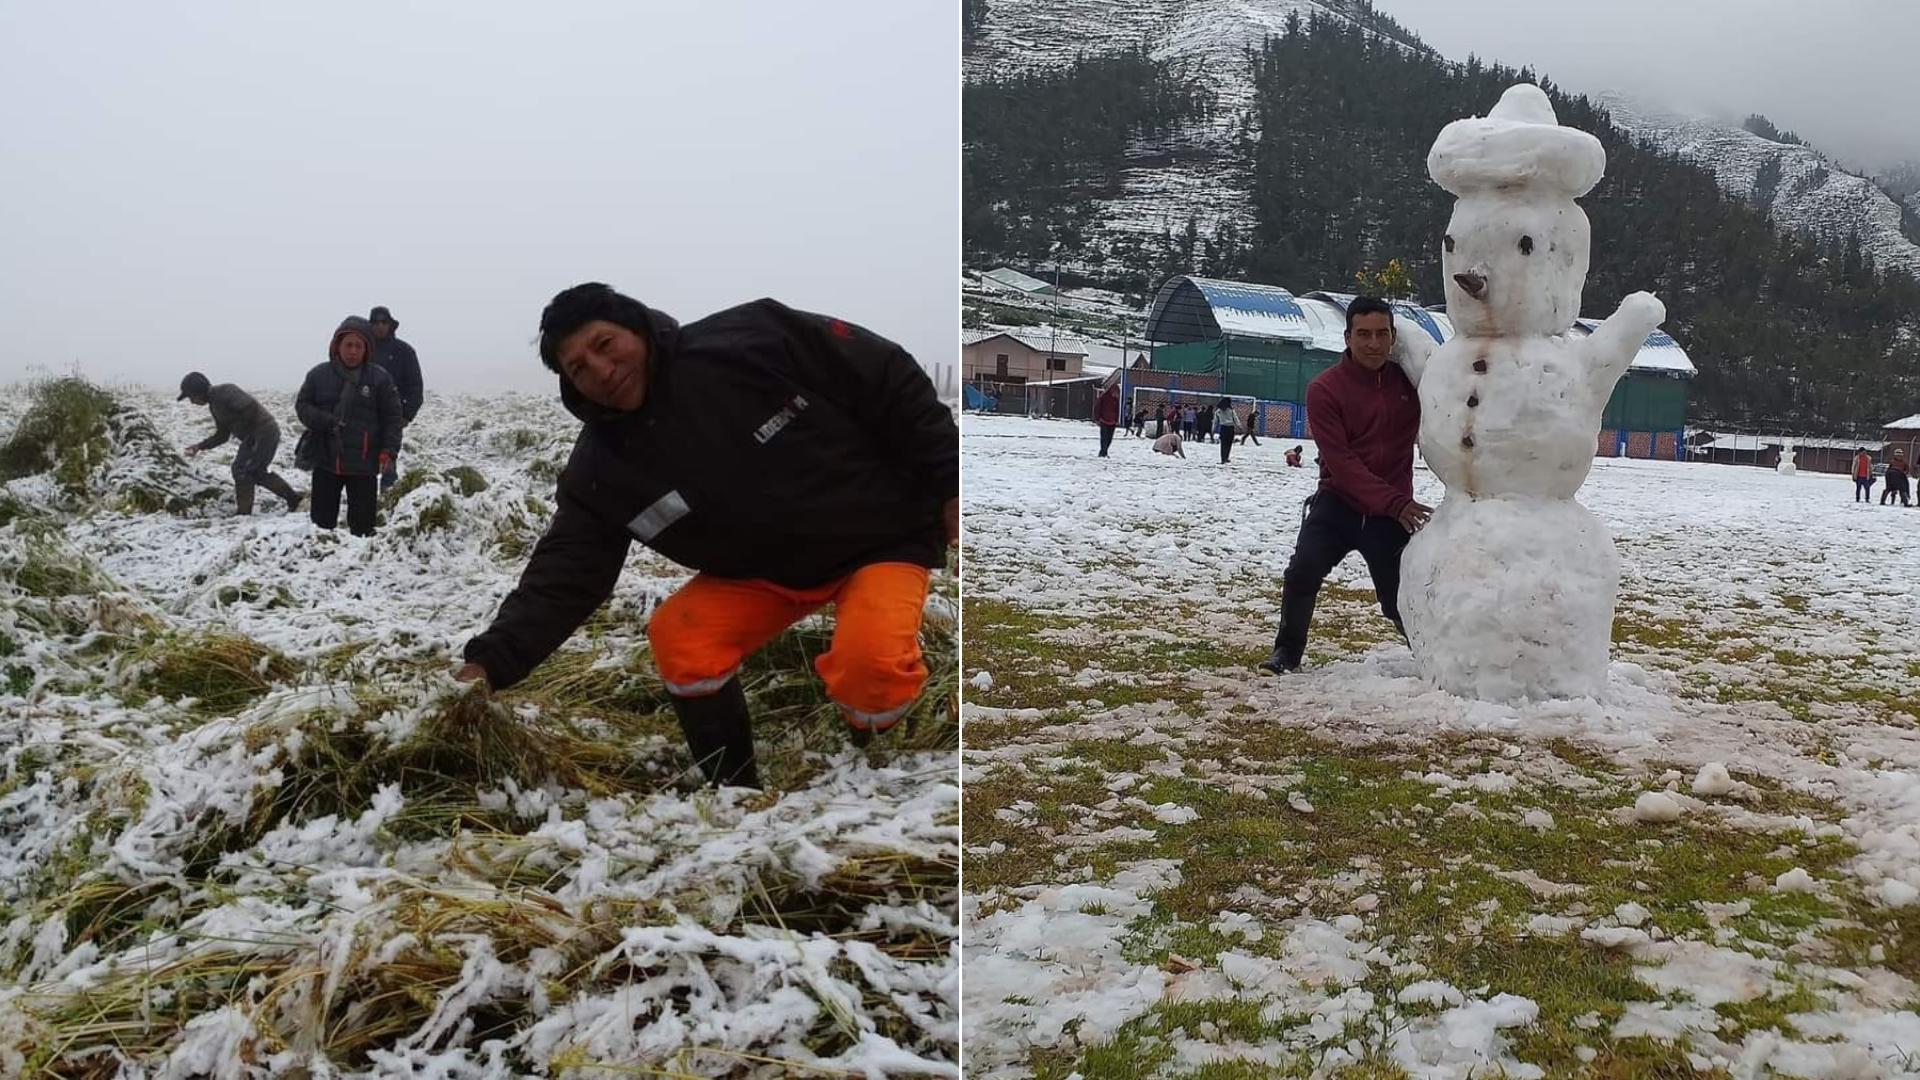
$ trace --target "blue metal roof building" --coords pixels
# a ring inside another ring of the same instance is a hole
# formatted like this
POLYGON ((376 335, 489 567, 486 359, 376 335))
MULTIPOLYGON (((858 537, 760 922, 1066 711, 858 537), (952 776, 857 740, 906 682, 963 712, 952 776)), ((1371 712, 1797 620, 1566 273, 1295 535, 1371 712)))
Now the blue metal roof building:
MULTIPOLYGON (((1298 295, 1280 286, 1179 275, 1164 282, 1150 305, 1145 335, 1152 344, 1152 374, 1128 373, 1128 383, 1252 398, 1275 403, 1284 419, 1280 431, 1303 432, 1305 385, 1337 360, 1344 347, 1345 312, 1356 294, 1318 290, 1298 295)), ((1697 372, 1684 350, 1669 334, 1656 330, 1647 340, 1607 404, 1597 448, 1603 456, 1684 457, 1685 381, 1697 372)), ((1447 314, 1408 301, 1391 301, 1394 310, 1442 344, 1455 335, 1447 314)), ((1569 332, 1590 333, 1599 322, 1581 318, 1569 332)))

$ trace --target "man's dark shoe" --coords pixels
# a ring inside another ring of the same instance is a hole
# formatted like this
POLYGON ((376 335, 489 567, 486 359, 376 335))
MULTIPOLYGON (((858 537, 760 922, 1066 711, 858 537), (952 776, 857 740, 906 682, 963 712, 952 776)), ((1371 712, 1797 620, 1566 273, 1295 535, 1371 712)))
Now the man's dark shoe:
POLYGON ((1287 661, 1276 652, 1258 663, 1258 668, 1270 674, 1279 675, 1297 673, 1300 669, 1299 663, 1287 661))

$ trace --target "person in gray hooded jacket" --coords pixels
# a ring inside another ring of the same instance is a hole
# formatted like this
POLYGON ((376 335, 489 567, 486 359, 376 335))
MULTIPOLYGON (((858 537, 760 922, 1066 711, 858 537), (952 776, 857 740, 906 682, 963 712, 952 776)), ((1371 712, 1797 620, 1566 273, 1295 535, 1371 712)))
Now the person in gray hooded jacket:
POLYGON ((283 500, 289 512, 297 510, 303 498, 286 481, 270 470, 282 436, 274 419, 250 394, 233 384, 212 385, 206 375, 194 371, 182 379, 178 400, 191 400, 195 405, 210 407, 216 427, 213 435, 184 449, 188 457, 218 447, 231 438, 239 439, 239 447, 230 469, 235 483, 237 512, 241 515, 251 515, 257 486, 265 487, 283 500))
POLYGON ((350 316, 341 323, 330 342, 328 360, 309 371, 296 399, 296 411, 307 431, 295 461, 314 470, 310 514, 315 524, 328 530, 337 526, 342 492, 347 496, 349 530, 356 536, 371 536, 375 529, 378 474, 387 471, 401 441, 402 409, 397 388, 388 372, 367 360, 373 355, 375 337, 368 320, 350 316))

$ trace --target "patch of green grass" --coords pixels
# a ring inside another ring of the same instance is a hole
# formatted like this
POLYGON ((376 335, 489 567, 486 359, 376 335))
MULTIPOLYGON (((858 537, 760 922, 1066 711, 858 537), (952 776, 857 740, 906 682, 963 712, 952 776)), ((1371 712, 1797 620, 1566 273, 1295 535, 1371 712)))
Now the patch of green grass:
POLYGON ((460 497, 471 497, 488 489, 489 484, 478 470, 470 466, 462 465, 442 472, 442 477, 460 497))
POLYGON ((1064 755, 1110 774, 1141 772, 1148 764, 1166 760, 1166 749, 1160 745, 1144 745, 1137 740, 1077 739, 1069 742, 1064 751, 1064 755))
POLYGON ((1409 1074, 1398 1065, 1370 1054, 1368 1059, 1362 1062, 1338 1067, 1328 1074, 1328 1080, 1409 1080, 1409 1074))
POLYGON ((237 714, 277 685, 289 682, 298 674, 298 666, 280 654, 248 638, 222 631, 168 635, 135 651, 130 658, 141 670, 134 687, 143 695, 158 696, 167 701, 195 699, 195 709, 205 715, 217 716, 237 714))
POLYGON ((452 495, 442 494, 421 510, 417 518, 401 531, 401 535, 418 536, 447 530, 452 527, 456 513, 456 508, 452 495))
POLYGON ((24 560, 13 575, 15 585, 28 595, 44 598, 91 595, 111 586, 104 575, 85 557, 69 549, 52 536, 36 535, 28 540, 24 560))
POLYGON ((31 509, 23 502, 8 492, 0 491, 0 528, 5 528, 16 520, 27 516, 32 513, 31 509))
POLYGON ((0 445, 0 482, 52 470, 56 481, 70 492, 82 492, 92 471, 105 461, 110 445, 109 418, 117 407, 112 396, 82 378, 71 376, 35 383, 30 390, 31 404, 7 441, 0 445))
POLYGON ((215 592, 215 599, 218 605, 225 607, 243 603, 251 605, 262 604, 269 609, 290 607, 296 602, 293 594, 284 585, 276 583, 269 589, 250 579, 236 584, 223 585, 215 592))
POLYGON ((543 441, 543 436, 539 431, 524 427, 514 427, 495 436, 495 445, 506 452, 519 453, 533 449, 543 441))
POLYGON ((565 461, 564 456, 537 456, 526 464, 526 472, 531 478, 547 482, 556 482, 564 467, 565 461))
POLYGON ((1729 1026, 1723 1027, 1722 1034, 1730 1040, 1743 1038, 1750 1032, 1773 1031, 1795 1038, 1800 1036, 1789 1020, 1792 1015, 1817 1011, 1826 1007, 1819 995, 1804 985, 1797 985, 1785 994, 1762 997, 1740 1002, 1724 1002, 1714 1006, 1714 1011, 1729 1021, 1729 1026))
POLYGON ((999 888, 1053 881, 1070 871, 1054 862, 1055 846, 1045 838, 1036 835, 1031 825, 1006 819, 999 812, 1027 799, 1033 793, 1030 778, 1015 768, 997 768, 967 780, 961 809, 963 833, 968 850, 1000 845, 1003 849, 993 855, 976 855, 970 850, 963 857, 968 890, 977 895, 999 888))
POLYGON ((1622 604, 1616 611, 1612 631, 1612 641, 1616 644, 1630 644, 1657 651, 1679 650, 1691 653, 1702 645, 1697 627, 1687 619, 1653 616, 1622 604))
POLYGON ((416 469, 405 472, 392 487, 381 493, 380 504, 383 509, 390 509, 399 503, 404 497, 434 478, 427 470, 416 469))
POLYGON ((1170 684, 1192 670, 1209 671, 1245 663, 1246 658, 1225 650, 1216 640, 1199 639, 1170 642, 1129 638, 1134 627, 1120 614, 1067 616, 1040 612, 1009 602, 968 596, 964 601, 968 669, 990 671, 995 683, 989 690, 967 689, 967 701, 983 705, 1058 710, 1093 700, 1108 708, 1164 700, 1173 695, 1170 684), (1074 676, 1086 671, 1107 669, 1124 662, 1127 671, 1083 682, 1074 676))
MULTIPOLYGON (((1541 1023, 1515 1039, 1522 1059, 1572 1075, 1629 1076, 1639 1067, 1654 1075, 1679 1059, 1670 1045, 1586 1038, 1571 1020, 1590 1013, 1616 1019, 1624 1003, 1658 996, 1637 978, 1630 956, 1569 938, 1539 938, 1522 930, 1532 914, 1562 912, 1576 903, 1599 916, 1630 900, 1650 910, 1653 924, 1668 934, 1707 936, 1711 928, 1700 904, 1747 902, 1751 910, 1735 922, 1743 935, 1789 945, 1804 931, 1849 918, 1843 865, 1855 852, 1844 842, 1738 830, 1700 813, 1657 827, 1620 820, 1614 810, 1629 803, 1638 785, 1620 774, 1592 793, 1550 787, 1493 794, 1468 790, 1445 793, 1406 775, 1446 766, 1459 747, 1344 747, 1285 729, 1260 728, 1233 752, 1303 779, 1293 787, 1314 805, 1310 815, 1289 808, 1284 800, 1231 792, 1204 777, 1154 777, 1135 792, 1149 803, 1173 801, 1199 811, 1199 818, 1178 827, 1138 820, 1156 832, 1153 840, 1106 845, 1102 853, 1122 862, 1148 858, 1178 859, 1182 880, 1154 896, 1155 910, 1129 927, 1124 952, 1135 963, 1160 963, 1172 952, 1204 965, 1229 948, 1272 956, 1285 938, 1272 930, 1257 944, 1206 929, 1222 910, 1242 909, 1244 888, 1284 898, 1304 882, 1325 881, 1364 865, 1373 869, 1364 889, 1378 898, 1368 937, 1453 985, 1526 995, 1541 1006, 1541 1023), (1841 900, 1771 891, 1775 876, 1796 865, 1836 884, 1841 900), (1531 872, 1547 882, 1577 890, 1550 899, 1496 871, 1531 872), (1539 832, 1518 821, 1533 806, 1553 813, 1556 827, 1539 832), (1601 1053, 1590 1070, 1573 1053, 1584 1044, 1601 1053), (1457 802, 1477 812, 1449 812, 1457 802)), ((1054 846, 1035 825, 1050 827, 1037 786, 1055 781, 1001 765, 984 791, 968 785, 968 844, 990 835, 1008 846, 987 875, 995 886, 1030 884, 1055 874, 1054 846), (1037 803, 1028 823, 999 822, 991 810, 1019 798, 1037 803)), ((1132 764, 1123 752, 1092 742, 1077 747, 1093 778, 1132 764)), ((1559 749, 1598 773, 1606 762, 1565 743, 1559 749)), ((1838 820, 1839 808, 1814 804, 1817 819, 1838 820)), ((1745 1014, 1752 1024, 1767 1021, 1763 1006, 1745 1014)), ((1309 904, 1323 918, 1346 909, 1309 904)), ((1376 993, 1395 989, 1381 972, 1376 993)), ((1804 1001, 1790 998, 1777 1006, 1792 1011, 1804 1001)))
POLYGON ((518 715, 477 687, 422 721, 411 736, 395 744, 379 740, 365 725, 386 708, 378 699, 365 703, 359 722, 342 725, 327 717, 307 725, 298 752, 284 767, 286 777, 241 836, 220 841, 222 850, 241 850, 278 823, 302 823, 329 814, 351 817, 362 812, 382 785, 399 784, 408 797, 403 811, 387 828, 405 839, 449 836, 461 828, 509 828, 512 820, 502 812, 484 809, 477 794, 511 780, 525 790, 554 783, 598 796, 660 788, 672 779, 670 770, 639 752, 642 731, 589 732, 576 724, 548 715, 533 719, 518 715))

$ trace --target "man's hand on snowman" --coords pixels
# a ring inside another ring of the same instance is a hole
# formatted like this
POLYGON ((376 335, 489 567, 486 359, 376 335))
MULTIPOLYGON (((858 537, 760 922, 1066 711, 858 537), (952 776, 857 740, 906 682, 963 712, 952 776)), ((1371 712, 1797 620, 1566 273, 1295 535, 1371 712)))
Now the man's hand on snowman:
POLYGON ((1397 520, 1409 534, 1415 533, 1429 521, 1433 512, 1433 508, 1415 501, 1411 501, 1399 512, 1397 520))

